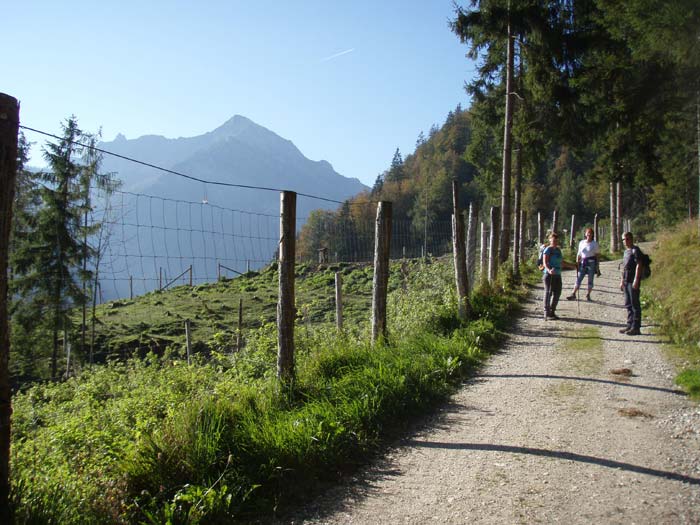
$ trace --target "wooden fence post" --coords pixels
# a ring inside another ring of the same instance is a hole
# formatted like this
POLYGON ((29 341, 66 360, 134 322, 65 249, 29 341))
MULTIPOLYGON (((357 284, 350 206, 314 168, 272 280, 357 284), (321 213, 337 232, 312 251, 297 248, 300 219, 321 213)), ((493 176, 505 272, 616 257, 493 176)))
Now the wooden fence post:
POLYGON ((552 227, 551 231, 553 232, 557 232, 558 234, 558 213, 556 209, 553 211, 552 218, 552 227))
POLYGON ((527 232, 527 211, 522 209, 520 215, 521 215, 519 236, 520 240, 520 259, 522 262, 525 258, 525 248, 527 232))
POLYGON ((186 319, 184 323, 185 325, 186 347, 187 364, 190 365, 191 361, 191 339, 190 320, 186 319))
POLYGON ((12 219, 12 208, 14 199, 17 167, 19 119, 19 102, 13 97, 0 92, 0 523, 11 523, 11 516, 9 502, 10 485, 9 481, 11 413, 11 395, 9 365, 10 345, 8 311, 8 261, 9 243, 12 219))
POLYGON ((594 216, 593 228, 594 240, 599 243, 599 227, 598 222, 599 218, 597 212, 594 216))
POLYGON ((571 229, 570 234, 569 245, 570 249, 575 247, 575 226, 576 228, 575 216, 576 215, 572 214, 571 219, 571 229))
POLYGON ((459 315, 462 320, 466 320, 469 309, 468 295, 469 291, 469 286, 467 276, 465 243, 464 220, 459 207, 459 187, 457 179, 452 181, 453 208, 452 221, 453 255, 458 301, 459 315))
POLYGON ((481 221, 480 255, 480 280, 485 281, 488 275, 487 258, 488 234, 485 223, 481 221))
POLYGON ((296 203, 297 193, 290 191, 283 191, 280 196, 280 237, 278 253, 279 281, 279 292, 277 310, 278 349, 277 364, 277 378, 284 383, 290 383, 294 378, 295 371, 294 354, 294 322, 296 314, 295 303, 295 248, 296 226, 296 203))
POLYGON ((392 224, 392 203, 388 201, 380 201, 377 206, 377 212, 375 226, 374 271, 373 279, 372 326, 371 341, 373 345, 380 339, 385 339, 387 335, 386 316, 388 279, 389 275, 389 259, 392 224))
POLYGON ((189 270, 189 286, 192 287, 193 285, 193 265, 190 265, 189 270))
POLYGON ((544 238, 545 234, 544 229, 544 220, 543 216, 541 212, 538 212, 537 217, 537 221, 538 233, 537 231, 538 238, 537 236, 538 242, 538 249, 544 242, 544 238))
POLYGON ((342 274, 339 272, 335 272, 335 291, 336 313, 336 323, 338 331, 342 331, 343 327, 343 316, 342 293, 342 274))
POLYGON ((238 327, 236 337, 236 348, 239 353, 242 348, 242 332, 243 310, 243 303, 242 298, 239 298, 238 317, 238 327))
POLYGON ((518 195, 514 211, 513 243, 513 252, 512 257, 513 273, 516 278, 518 278, 520 274, 521 251, 521 235, 522 227, 521 223, 522 217, 519 200, 519 192, 518 195))
POLYGON ((129 294, 130 300, 133 300, 133 276, 130 275, 129 278, 129 294))
POLYGON ((623 231, 622 220, 622 184, 620 180, 616 184, 616 230, 618 242, 618 248, 622 249, 624 245, 624 242, 622 238, 623 231))
POLYGON ((474 285, 474 281, 476 273, 475 263, 476 255, 477 214, 475 203, 470 203, 468 215, 466 242, 466 259, 467 275, 470 289, 472 289, 474 285))
POLYGON ((495 206, 491 208, 490 215, 491 228, 490 232, 489 247, 488 276, 489 282, 493 282, 497 275, 499 261, 498 257, 499 243, 499 208, 495 206))

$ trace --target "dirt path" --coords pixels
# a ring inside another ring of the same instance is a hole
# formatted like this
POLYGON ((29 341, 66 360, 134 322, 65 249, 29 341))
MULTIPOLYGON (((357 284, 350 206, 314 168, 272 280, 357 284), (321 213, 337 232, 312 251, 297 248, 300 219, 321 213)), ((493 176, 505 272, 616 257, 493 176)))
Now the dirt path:
MULTIPOLYGON (((603 276, 597 280, 592 303, 562 301, 557 312, 563 319, 544 322, 540 311, 541 287, 534 291, 502 352, 494 356, 475 379, 466 384, 430 422, 392 448, 385 457, 354 479, 327 493, 287 524, 553 523, 700 523, 700 407, 678 392, 672 381, 674 372, 661 354, 659 338, 643 323, 641 336, 619 335, 625 319, 616 261, 602 264, 603 276), (629 378, 611 372, 630 369, 629 378)), ((571 271, 565 274, 563 297, 569 293, 574 277, 571 271)))

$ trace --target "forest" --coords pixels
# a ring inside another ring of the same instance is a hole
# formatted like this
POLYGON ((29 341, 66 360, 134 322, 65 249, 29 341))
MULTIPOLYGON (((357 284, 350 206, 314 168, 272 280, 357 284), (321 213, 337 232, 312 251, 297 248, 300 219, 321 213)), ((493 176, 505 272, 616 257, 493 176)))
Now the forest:
POLYGON ((549 2, 507 1, 472 2, 469 7, 458 7, 450 28, 467 47, 467 56, 478 61, 478 74, 464 85, 473 100, 469 108, 456 107, 445 120, 417 138, 415 150, 404 157, 397 148, 388 169, 378 175, 372 190, 356 197, 336 212, 316 212, 301 233, 300 249, 312 250, 319 245, 342 245, 338 239, 323 239, 321 232, 347 230, 353 221, 371 220, 371 209, 358 204, 380 200, 393 201, 395 220, 409 220, 418 234, 430 220, 449 221, 451 212, 450 185, 453 179, 460 181, 462 210, 474 203, 485 221, 491 206, 501 207, 501 224, 513 224, 517 206, 533 221, 538 212, 567 218, 574 214, 585 224, 592 224, 595 213, 610 220, 610 187, 620 188, 623 217, 632 221, 633 230, 641 236, 697 215, 699 202, 700 108, 700 47, 698 43, 700 8, 693 0, 680 0, 659 3, 648 0, 621 2, 602 0, 549 2))

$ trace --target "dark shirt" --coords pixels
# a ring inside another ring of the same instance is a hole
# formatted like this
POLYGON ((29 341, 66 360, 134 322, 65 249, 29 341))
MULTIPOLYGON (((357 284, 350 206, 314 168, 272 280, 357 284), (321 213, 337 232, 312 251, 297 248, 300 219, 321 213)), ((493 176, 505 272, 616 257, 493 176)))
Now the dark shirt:
POLYGON ((630 249, 626 249, 624 253, 623 264, 623 281, 629 283, 633 283, 635 278, 636 268, 637 265, 640 260, 640 249, 634 244, 630 249))

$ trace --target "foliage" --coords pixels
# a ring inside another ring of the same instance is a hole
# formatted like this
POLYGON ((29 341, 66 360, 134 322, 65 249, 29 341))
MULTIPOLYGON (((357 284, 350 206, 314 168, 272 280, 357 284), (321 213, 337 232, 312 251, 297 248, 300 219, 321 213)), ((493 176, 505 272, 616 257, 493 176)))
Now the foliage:
POLYGON ((27 143, 20 140, 20 157, 16 203, 19 213, 13 227, 11 262, 12 269, 11 292, 15 299, 11 307, 14 355, 20 356, 15 374, 33 379, 50 377, 55 380, 58 375, 59 332, 69 331, 72 324, 71 311, 74 306, 86 306, 90 296, 88 284, 93 276, 88 261, 96 254, 87 238, 99 228, 99 222, 87 227, 86 214, 92 210, 91 191, 93 184, 103 185, 109 178, 99 174, 100 156, 81 145, 81 140, 95 141, 94 137, 80 130, 76 118, 71 116, 63 126, 63 136, 55 143, 47 143, 44 154, 49 169, 44 172, 30 172, 25 169, 27 143), (50 372, 44 369, 35 348, 44 341, 47 333, 51 334, 50 372))
POLYGON ((654 267, 653 275, 644 283, 650 300, 651 314, 660 326, 660 330, 680 346, 675 351, 678 359, 687 369, 681 372, 681 385, 692 388, 693 380, 700 369, 700 273, 696 265, 692 264, 700 255, 700 240, 697 221, 688 221, 669 231, 659 234, 653 251, 654 267))
MULTIPOLYGON (((290 388, 280 389, 274 377, 275 325, 265 323, 248 335, 245 349, 231 354, 230 339, 216 334, 209 352, 199 354, 189 367, 179 346, 162 353, 99 365, 61 383, 38 384, 16 395, 13 428, 13 480, 15 513, 24 522, 99 523, 124 521, 150 523, 219 523, 269 513, 308 498, 316 489, 366 461, 391 436, 446 397, 500 339, 496 326, 506 320, 480 318, 458 326, 454 302, 450 298, 450 261, 415 262, 408 273, 396 264, 390 283, 394 315, 415 313, 408 323, 396 320, 390 344, 370 348, 363 330, 340 334, 328 323, 300 319, 297 333, 297 379, 290 388)), ((479 292, 479 315, 493 310, 507 317, 515 301, 512 289, 479 292)), ((347 283, 363 282, 364 268, 358 267, 348 274, 347 283)), ((309 281, 324 279, 324 273, 301 270, 309 281)), ((163 302, 177 291, 157 294, 163 302)))

